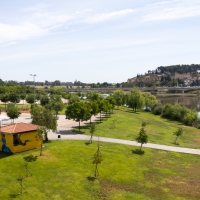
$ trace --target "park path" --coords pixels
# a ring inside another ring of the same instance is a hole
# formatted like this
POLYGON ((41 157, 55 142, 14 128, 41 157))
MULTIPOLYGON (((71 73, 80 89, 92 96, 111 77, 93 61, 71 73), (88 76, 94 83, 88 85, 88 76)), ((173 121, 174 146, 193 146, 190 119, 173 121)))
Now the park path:
MULTIPOLYGON (((58 118, 58 132, 54 133, 50 131, 48 134, 49 139, 52 140, 80 140, 89 141, 90 137, 89 135, 79 134, 73 132, 72 130, 73 128, 78 126, 78 122, 76 122, 72 120, 65 119, 65 115, 59 115, 58 118), (57 138, 59 134, 60 138, 57 138)), ((170 146, 157 144, 147 143, 148 144, 143 144, 143 147, 161 150, 184 153, 191 154, 195 154, 200 155, 200 149, 196 149, 180 147, 170 146)), ((102 137, 93 136, 93 140, 96 141, 114 143, 127 145, 136 146, 140 146, 140 144, 135 141, 125 140, 112 138, 102 137)), ((26 113, 22 113, 19 118, 15 120, 16 124, 17 122, 21 122, 30 123, 31 121, 30 114, 26 113)), ((83 126, 86 124, 91 123, 88 121, 85 121, 81 122, 81 126, 83 126)), ((94 117, 93 115, 92 120, 93 121, 98 120, 99 116, 94 117)), ((3 122, 4 124, 5 125, 10 124, 10 120, 8 120, 3 122)))
MULTIPOLYGON (((91 136, 83 134, 79 134, 72 132, 72 130, 73 128, 78 126, 78 122, 72 121, 74 120, 67 120, 62 118, 64 117, 59 116, 58 127, 58 131, 57 133, 49 132, 49 139, 54 140, 58 140, 58 135, 60 135, 60 140, 82 140, 89 141, 91 136)), ((143 147, 161 150, 184 153, 200 155, 200 149, 195 149, 180 147, 171 146, 156 144, 150 143, 146 143, 148 144, 143 144, 143 147)), ((93 136, 93 140, 96 141, 106 142, 113 143, 128 145, 135 146, 140 146, 140 143, 139 143, 135 141, 126 140, 111 138, 103 137, 93 136)), ((84 126, 82 125, 86 124, 90 122, 81 122, 81 126, 84 126)), ((92 121, 96 120, 98 116, 92 118, 92 121)))

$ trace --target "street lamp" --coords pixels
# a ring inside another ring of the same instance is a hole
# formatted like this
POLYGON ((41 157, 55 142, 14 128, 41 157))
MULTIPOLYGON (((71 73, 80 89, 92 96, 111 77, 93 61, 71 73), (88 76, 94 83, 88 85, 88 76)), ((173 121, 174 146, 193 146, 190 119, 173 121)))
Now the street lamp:
POLYGON ((38 76, 35 74, 30 74, 30 76, 33 76, 34 88, 34 107, 35 105, 35 76, 38 76))

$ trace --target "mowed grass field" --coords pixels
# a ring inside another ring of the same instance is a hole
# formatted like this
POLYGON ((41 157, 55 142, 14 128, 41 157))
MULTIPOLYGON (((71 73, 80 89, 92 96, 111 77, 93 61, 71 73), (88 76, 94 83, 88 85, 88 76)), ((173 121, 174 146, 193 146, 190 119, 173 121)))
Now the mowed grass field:
POLYGON ((107 200, 121 200, 125 199, 130 200, 136 199, 137 200, 171 200, 175 199, 182 200, 195 200, 200 199, 200 167, 199 156, 195 155, 183 154, 144 148, 145 152, 142 156, 135 153, 138 147, 107 143, 100 143, 101 147, 100 149, 103 160, 99 167, 99 179, 93 179, 95 165, 92 163, 92 159, 97 149, 97 142, 86 146, 85 141, 53 141, 45 144, 43 151, 43 156, 39 156, 36 161, 28 164, 32 176, 23 180, 23 187, 28 191, 19 196, 20 186, 17 180, 18 176, 26 174, 23 157, 30 155, 39 155, 39 149, 29 151, 13 155, 7 157, 1 153, 0 156, 0 186, 1 190, 0 195, 1 200, 11 199, 30 200, 34 199, 43 200, 61 200, 66 199, 79 200, 94 200, 98 199, 107 200))
MULTIPOLYGON (((112 138, 116 138, 128 140, 135 140, 140 130, 142 122, 148 123, 145 129, 149 137, 148 143, 152 143, 161 144, 173 146, 178 146, 182 147, 195 148, 200 149, 200 129, 184 125, 179 122, 175 121, 171 121, 167 119, 161 118, 161 116, 153 115, 152 113, 143 111, 135 113, 130 108, 120 107, 119 109, 115 109, 113 114, 109 115, 109 116, 102 119, 103 123, 99 123, 99 120, 96 121, 96 130, 94 135, 112 138), (177 130, 178 127, 182 127, 184 132, 183 135, 178 138, 179 145, 174 145, 175 137, 176 136, 172 134, 177 130)), ((88 125, 81 128, 81 133, 90 135, 90 126, 88 125)), ((78 128, 75 128, 73 131, 78 132, 78 128)))

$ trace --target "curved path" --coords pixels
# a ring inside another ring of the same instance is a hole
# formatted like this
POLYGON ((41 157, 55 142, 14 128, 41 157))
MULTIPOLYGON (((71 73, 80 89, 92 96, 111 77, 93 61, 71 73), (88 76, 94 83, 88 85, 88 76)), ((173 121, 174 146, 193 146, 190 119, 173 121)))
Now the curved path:
MULTIPOLYGON (((54 140, 58 140, 58 135, 60 135, 60 139, 63 140, 84 140, 88 141, 90 140, 90 136, 89 135, 79 134, 72 132, 72 128, 78 126, 78 122, 76 122, 72 120, 66 120, 65 117, 61 116, 59 116, 58 125, 58 132, 56 133, 49 132, 49 139, 54 140)), ((170 151, 183 153, 194 154, 200 155, 200 149, 195 149, 179 147, 156 144, 148 143, 147 144, 143 144, 143 147, 151 148, 156 149, 170 151)), ((140 143, 138 143, 135 141, 126 140, 110 138, 93 136, 93 140, 96 141, 98 141, 114 143, 129 145, 136 146, 140 146, 140 143)), ((88 122, 81 122, 82 127, 85 123, 90 123, 88 122)), ((93 121, 97 118, 93 117, 92 120, 93 121)))
MULTIPOLYGON (((58 129, 57 133, 54 133, 50 131, 48 134, 49 139, 52 140, 59 140, 57 139, 66 140, 84 140, 89 141, 90 137, 89 135, 79 134, 77 134, 73 132, 72 131, 73 128, 78 126, 78 122, 76 122, 72 120, 67 120, 64 115, 59 115, 58 120, 58 129), (58 135, 60 135, 60 138, 58 138, 58 135)), ((179 147, 156 144, 148 143, 147 144, 143 144, 143 147, 151 148, 156 149, 170 151, 183 153, 194 154, 200 155, 200 149, 195 149, 179 147)), ((136 146, 140 146, 140 144, 135 141, 126 140, 110 138, 93 136, 93 141, 98 141, 114 143, 129 145, 136 146)), ((22 114, 21 114, 19 118, 14 121, 16 122, 21 122, 30 123, 31 119, 30 114, 26 113, 22 114)), ((4 126, 5 125, 10 124, 10 120, 3 121, 4 126)), ((89 123, 89 121, 85 122, 81 122, 81 127, 85 124, 89 123)), ((98 116, 92 118, 92 121, 96 120, 98 116)))

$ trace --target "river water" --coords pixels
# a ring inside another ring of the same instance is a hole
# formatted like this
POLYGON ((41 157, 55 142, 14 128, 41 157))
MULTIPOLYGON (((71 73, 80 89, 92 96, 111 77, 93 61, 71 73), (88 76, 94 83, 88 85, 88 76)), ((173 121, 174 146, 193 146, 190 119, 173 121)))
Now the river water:
POLYGON ((187 97, 183 96, 185 97, 157 97, 158 101, 162 103, 163 104, 169 103, 173 104, 177 104, 182 105, 186 107, 191 109, 199 111, 198 112, 199 117, 200 115, 200 97, 187 97))

